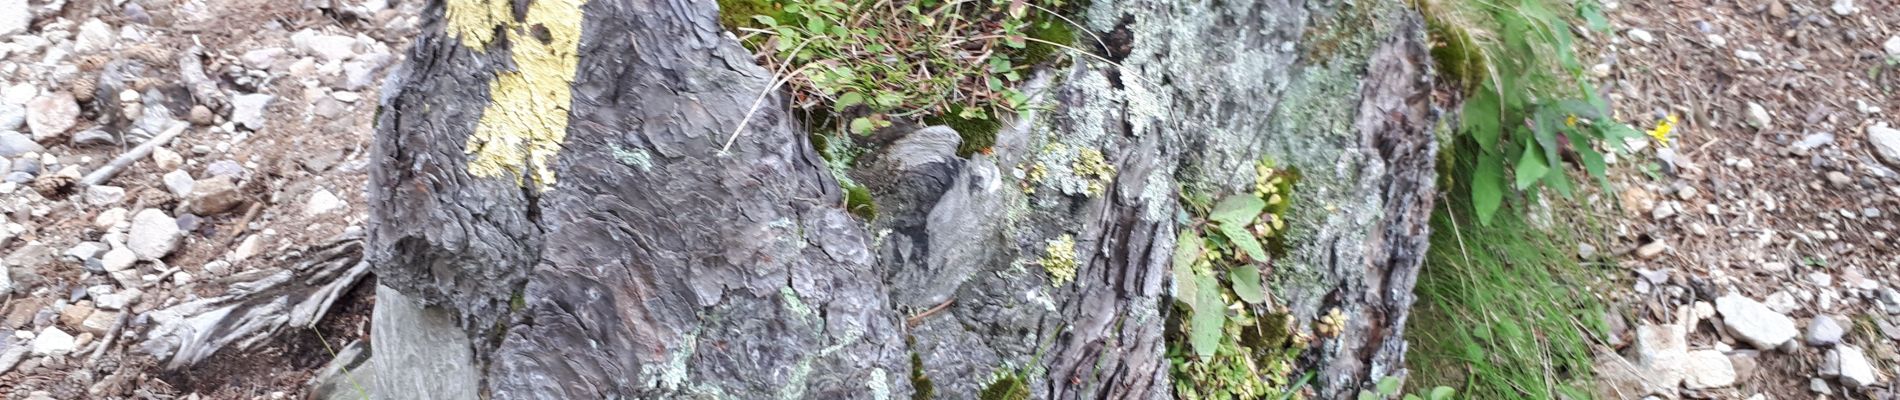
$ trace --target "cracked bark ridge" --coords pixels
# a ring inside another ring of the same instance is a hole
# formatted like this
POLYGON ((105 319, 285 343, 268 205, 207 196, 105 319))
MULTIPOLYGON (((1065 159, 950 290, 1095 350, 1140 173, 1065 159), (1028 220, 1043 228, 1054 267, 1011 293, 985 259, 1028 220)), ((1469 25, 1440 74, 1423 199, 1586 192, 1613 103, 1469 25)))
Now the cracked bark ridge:
POLYGON ((494 72, 507 68, 505 43, 475 52, 442 35, 441 4, 431 6, 428 34, 414 42, 409 63, 389 92, 378 131, 372 182, 372 259, 388 288, 416 302, 394 305, 414 326, 386 327, 381 303, 375 339, 381 381, 412 394, 474 381, 492 398, 661 398, 702 394, 738 398, 859 398, 868 393, 909 394, 895 314, 886 305, 886 290, 870 254, 862 224, 841 209, 841 194, 804 136, 793 130, 776 98, 759 111, 729 154, 718 148, 767 85, 769 75, 717 25, 713 2, 595 1, 586 2, 565 147, 553 167, 559 182, 545 191, 519 187, 514 180, 470 177, 462 147, 487 101, 485 89, 494 72), (476 370, 402 368, 439 349, 444 359, 465 358, 476 370), (452 323, 461 337, 435 340, 412 331, 440 329, 452 323))

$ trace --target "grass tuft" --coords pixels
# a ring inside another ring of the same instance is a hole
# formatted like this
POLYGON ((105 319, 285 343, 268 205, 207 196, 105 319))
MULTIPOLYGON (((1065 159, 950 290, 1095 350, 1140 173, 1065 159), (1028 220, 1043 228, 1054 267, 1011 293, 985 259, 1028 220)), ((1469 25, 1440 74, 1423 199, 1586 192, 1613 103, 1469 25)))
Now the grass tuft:
MULTIPOLYGON (((1467 398, 1589 398, 1588 383, 1591 371, 1590 332, 1604 332, 1603 306, 1590 287, 1602 273, 1575 260, 1576 242, 1592 236, 1591 229, 1544 231, 1528 223, 1522 211, 1498 213, 1489 225, 1479 224, 1471 210, 1469 188, 1451 187, 1432 217, 1433 233, 1427 259, 1415 290, 1419 298, 1407 330, 1412 346, 1408 356, 1414 387, 1447 386, 1455 388, 1467 398)), ((1558 207, 1559 226, 1593 226, 1589 216, 1563 212, 1574 207, 1558 207)), ((1468 157, 1449 167, 1455 171, 1472 169, 1474 162, 1468 157)), ((1449 186, 1470 186, 1455 181, 1449 186)))

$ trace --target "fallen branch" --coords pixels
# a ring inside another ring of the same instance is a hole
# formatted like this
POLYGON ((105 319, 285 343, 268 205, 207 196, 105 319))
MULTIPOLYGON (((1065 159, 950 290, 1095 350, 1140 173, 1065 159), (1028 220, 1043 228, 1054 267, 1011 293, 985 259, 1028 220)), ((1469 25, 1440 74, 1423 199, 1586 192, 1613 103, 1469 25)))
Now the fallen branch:
POLYGON ((137 161, 148 156, 158 147, 163 145, 183 133, 190 123, 180 121, 173 124, 160 134, 116 158, 107 164, 87 175, 80 182, 81 187, 99 185, 115 176, 121 171, 137 161))
POLYGON ((314 327, 340 297, 369 271, 369 265, 363 258, 362 234, 341 237, 329 243, 309 249, 287 268, 263 271, 254 280, 230 284, 226 294, 153 311, 149 314, 156 323, 146 336, 142 349, 164 362, 167 369, 186 367, 206 359, 221 349, 234 345, 240 350, 255 348, 288 327, 305 329, 314 327))

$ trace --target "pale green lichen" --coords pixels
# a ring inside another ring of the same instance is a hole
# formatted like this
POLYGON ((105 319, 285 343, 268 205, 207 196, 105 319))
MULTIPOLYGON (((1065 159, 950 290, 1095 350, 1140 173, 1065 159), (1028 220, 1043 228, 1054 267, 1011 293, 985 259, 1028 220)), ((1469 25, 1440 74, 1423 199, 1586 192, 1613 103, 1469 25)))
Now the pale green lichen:
POLYGON ((1079 147, 1060 142, 1052 142, 1045 145, 1037 155, 1034 163, 1023 167, 1025 178, 1024 190, 1028 193, 1035 194, 1035 188, 1041 186, 1051 187, 1064 194, 1078 196, 1095 197, 1104 194, 1115 177, 1116 169, 1098 149, 1079 147))
POLYGON ((681 336, 679 343, 680 348, 669 352, 667 363, 643 365, 641 369, 641 374, 647 382, 648 386, 671 391, 680 390, 688 377, 688 360, 695 354, 696 350, 698 331, 696 330, 681 336))
POLYGON ((802 300, 793 288, 786 286, 781 288, 780 292, 782 299, 782 307, 788 312, 795 316, 802 318, 816 315, 802 300))
POLYGON ((1044 250, 1045 255, 1037 262, 1043 267, 1050 277, 1052 284, 1059 286, 1074 280, 1078 265, 1074 236, 1065 234, 1056 239, 1049 240, 1044 250))
POLYGON ((636 148, 632 149, 627 149, 617 145, 612 146, 613 157, 622 164, 636 168, 643 172, 649 172, 652 166, 650 154, 643 149, 636 148))
POLYGON ((872 400, 888 400, 891 398, 887 372, 882 368, 874 368, 871 373, 871 379, 866 383, 871 394, 872 400))

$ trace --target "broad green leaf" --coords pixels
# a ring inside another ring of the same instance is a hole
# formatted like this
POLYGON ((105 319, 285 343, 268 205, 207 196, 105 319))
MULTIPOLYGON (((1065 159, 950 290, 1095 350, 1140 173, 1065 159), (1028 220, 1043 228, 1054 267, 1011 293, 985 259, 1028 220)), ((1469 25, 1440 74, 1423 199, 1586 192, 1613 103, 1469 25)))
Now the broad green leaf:
POLYGON ((776 20, 772 17, 767 15, 756 15, 752 18, 763 26, 768 27, 776 27, 778 24, 776 20))
POLYGON ((1550 167, 1545 160, 1542 152, 1537 150, 1535 145, 1523 151, 1523 155, 1517 163, 1514 172, 1516 180, 1515 187, 1519 190, 1524 190, 1545 177, 1550 171, 1550 167))
POLYGON ((1236 295, 1246 302, 1257 304, 1263 302, 1266 298, 1258 266, 1250 264, 1232 270, 1230 277, 1233 283, 1232 287, 1236 295))
POLYGON ((1234 225, 1238 227, 1243 227, 1250 224, 1257 219, 1266 206, 1265 202, 1259 198, 1250 194, 1236 194, 1223 199, 1215 205, 1214 209, 1210 212, 1209 219, 1224 225, 1234 225))
MULTIPOLYGON (((1192 274, 1192 267, 1201 254, 1204 240, 1197 234, 1191 230, 1184 230, 1178 237, 1173 259, 1173 269, 1176 281, 1180 284, 1191 284, 1187 277, 1192 274)), ((1189 288, 1180 288, 1183 293, 1192 292, 1189 288)))
POLYGON ((1481 223, 1488 224, 1492 217, 1498 210, 1502 203, 1504 178, 1501 165, 1502 161, 1500 156, 1493 154, 1484 154, 1480 156, 1471 179, 1472 193, 1472 203, 1481 223))
POLYGON ((1547 175, 1543 181, 1543 185, 1553 189, 1566 198, 1571 198, 1575 189, 1564 171, 1559 170, 1557 171, 1552 171, 1547 175))
POLYGON ((1489 88, 1485 88, 1474 94, 1463 106, 1462 127, 1477 143, 1479 147, 1487 152, 1494 148, 1500 136, 1500 114, 1501 110, 1497 95, 1489 88))
POLYGON ((1403 397, 1403 400, 1426 400, 1422 398, 1415 394, 1408 394, 1403 397))
POLYGON ((849 129, 854 133, 862 135, 872 133, 870 132, 874 129, 873 122, 868 118, 859 117, 851 120, 849 129))
POLYGON ((846 92, 837 99, 834 105, 834 109, 842 110, 863 103, 864 100, 862 95, 857 92, 846 92))
POLYGON ((1210 276, 1194 275, 1190 277, 1196 290, 1188 295, 1193 296, 1190 304, 1191 314, 1189 338, 1191 347, 1202 360, 1211 360, 1224 336, 1223 327, 1227 319, 1223 302, 1218 287, 1218 281, 1210 276))
POLYGON ((1443 400, 1450 399, 1455 394, 1455 390, 1449 387, 1443 386, 1439 386, 1431 390, 1428 396, 1428 400, 1443 400))
POLYGON ((1367 391, 1361 390, 1356 398, 1359 400, 1380 400, 1374 393, 1367 391))
POLYGON ((1399 392, 1401 383, 1399 379, 1391 376, 1387 376, 1380 379, 1377 384, 1378 393, 1390 396, 1395 395, 1399 392))
POLYGON ((1268 258, 1263 247, 1243 225, 1221 223, 1218 224, 1220 231, 1233 245, 1241 250, 1253 260, 1267 260, 1268 258))

